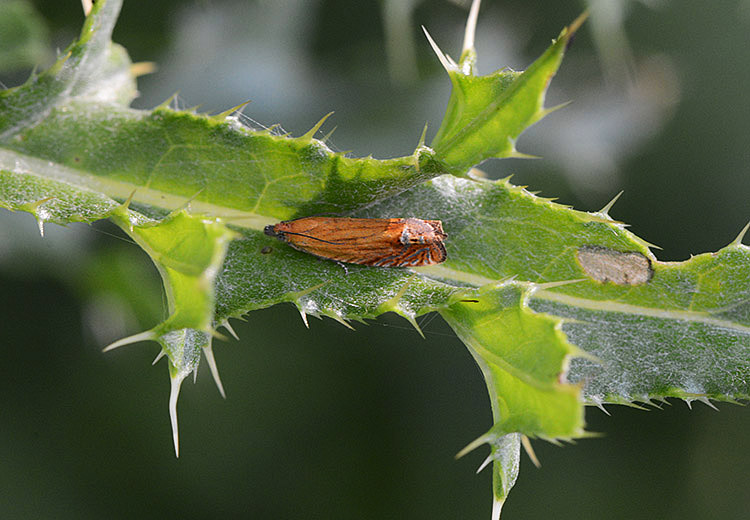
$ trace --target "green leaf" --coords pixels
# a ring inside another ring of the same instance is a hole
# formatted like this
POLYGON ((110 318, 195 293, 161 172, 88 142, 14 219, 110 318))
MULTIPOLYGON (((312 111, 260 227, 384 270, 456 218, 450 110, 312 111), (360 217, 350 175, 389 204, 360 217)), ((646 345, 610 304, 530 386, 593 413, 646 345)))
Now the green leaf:
POLYGON ((575 289, 570 285, 552 293, 544 290, 536 294, 530 306, 535 310, 564 318, 563 330, 571 341, 600 360, 576 359, 571 363, 570 378, 583 383, 587 400, 593 404, 659 400, 669 397, 679 397, 688 401, 713 399, 733 401, 750 397, 747 375, 750 371, 750 249, 741 243, 742 234, 736 241, 715 253, 701 254, 683 262, 653 263, 653 279, 643 285, 625 288, 608 284, 597 286, 590 282, 575 289))
POLYGON ((494 424, 489 431, 465 448, 459 455, 487 442, 492 450, 488 460, 493 460, 493 485, 496 502, 501 505, 517 477, 520 437, 516 432, 549 439, 579 437, 584 435, 583 409, 580 404, 580 387, 566 383, 564 370, 568 357, 576 353, 575 349, 566 339, 559 326, 559 321, 551 316, 535 313, 528 308, 527 300, 534 285, 528 284, 509 283, 483 286, 473 298, 460 299, 450 307, 441 311, 442 315, 466 345, 482 371, 490 393, 494 424))
POLYGON ((130 103, 136 94, 135 78, 130 71, 130 61, 126 51, 122 47, 111 42, 111 34, 122 2, 111 0, 107 2, 96 2, 85 22, 80 38, 61 54, 53 66, 40 75, 32 74, 25 84, 15 88, 0 91, 0 141, 14 140, 18 142, 23 140, 22 132, 35 122, 43 120, 49 116, 51 110, 58 110, 70 116, 71 111, 65 104, 78 97, 87 100, 125 105, 130 103))
POLYGON ((158 341, 170 362, 171 389, 170 410, 173 426, 175 453, 179 454, 176 405, 181 383, 189 374, 197 370, 202 350, 206 356, 220 392, 224 394, 211 349, 211 336, 214 330, 213 319, 215 303, 214 280, 222 265, 229 242, 236 234, 214 219, 189 215, 184 210, 173 213, 160 221, 136 225, 131 222, 123 209, 111 216, 149 255, 159 270, 163 281, 167 297, 169 316, 166 320, 149 330, 118 341, 108 346, 106 351, 135 341, 150 340, 158 341))
POLYGON ((566 376, 561 368, 565 366, 566 358, 576 353, 575 349, 566 339, 559 326, 559 320, 548 315, 535 313, 528 308, 527 301, 534 285, 511 283, 495 285, 485 285, 470 298, 460 299, 441 313, 469 349, 494 389, 492 397, 493 414, 497 419, 491 430, 492 437, 499 437, 509 433, 520 432, 529 435, 557 438, 583 434, 583 417, 578 387, 563 382, 566 376))
POLYGON ((449 75, 453 89, 441 126, 432 144, 438 158, 447 164, 451 173, 459 175, 488 158, 523 157, 515 148, 516 139, 529 126, 541 119, 552 110, 544 108, 544 99, 549 83, 559 67, 565 50, 571 39, 587 16, 583 15, 562 32, 556 42, 524 72, 502 69, 486 76, 476 76, 474 72, 476 56, 473 46, 467 48, 467 43, 459 64, 446 57, 430 38, 432 46, 449 75))
POLYGON ((494 486, 497 502, 501 504, 514 480, 520 437, 508 432, 520 432, 531 437, 567 439, 583 436, 582 398, 592 404, 633 402, 667 398, 736 400, 750 397, 750 247, 741 244, 743 234, 718 253, 701 255, 684 262, 659 263, 649 251, 646 243, 624 229, 624 225, 611 219, 606 212, 581 213, 533 195, 503 180, 495 182, 442 176, 368 210, 367 216, 394 214, 416 209, 438 212, 449 235, 447 262, 419 270, 427 276, 457 286, 463 284, 479 288, 456 294, 440 312, 470 350, 485 375, 492 404, 494 426, 466 448, 471 449, 486 441, 492 449, 491 459, 502 463, 495 465, 494 486), (602 280, 603 273, 620 284, 602 280), (623 254, 635 264, 621 263, 623 254))

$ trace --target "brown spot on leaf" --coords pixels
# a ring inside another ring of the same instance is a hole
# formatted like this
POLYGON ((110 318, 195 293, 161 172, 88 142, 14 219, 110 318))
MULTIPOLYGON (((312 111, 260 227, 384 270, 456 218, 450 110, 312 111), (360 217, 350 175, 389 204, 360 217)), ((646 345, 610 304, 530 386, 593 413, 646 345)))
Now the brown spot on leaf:
POLYGON ((600 246, 581 246, 577 252, 577 258, 585 273, 591 278, 601 283, 610 282, 619 285, 640 285, 649 281, 653 275, 653 271, 650 260, 640 252, 623 252, 600 246))
POLYGON ((269 246, 264 246, 260 251, 261 254, 270 254, 273 250, 273 248, 269 246))

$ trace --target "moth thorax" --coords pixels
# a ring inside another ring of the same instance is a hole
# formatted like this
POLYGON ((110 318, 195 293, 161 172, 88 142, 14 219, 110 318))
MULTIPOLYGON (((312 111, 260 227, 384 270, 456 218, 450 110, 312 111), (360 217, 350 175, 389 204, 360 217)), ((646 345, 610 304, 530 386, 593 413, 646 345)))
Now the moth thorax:
POLYGON ((399 239, 402 245, 408 245, 410 242, 410 235, 409 231, 408 226, 404 226, 400 236, 399 239))

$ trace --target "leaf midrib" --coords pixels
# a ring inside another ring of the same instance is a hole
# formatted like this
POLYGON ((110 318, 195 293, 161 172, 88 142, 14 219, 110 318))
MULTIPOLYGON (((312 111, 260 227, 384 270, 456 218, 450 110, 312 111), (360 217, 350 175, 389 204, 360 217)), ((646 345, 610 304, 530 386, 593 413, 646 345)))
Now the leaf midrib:
MULTIPOLYGON (((542 289, 536 289, 531 295, 532 299, 550 301, 563 304, 571 307, 594 311, 618 313, 694 323, 699 323, 718 327, 750 335, 750 327, 734 322, 713 317, 709 312, 673 309, 662 309, 642 306, 608 300, 595 300, 578 297, 563 293, 542 289)), ((440 280, 448 280, 466 283, 479 287, 491 284, 496 284, 504 281, 489 278, 474 274, 457 271, 444 266, 432 266, 418 269, 423 274, 434 277, 440 280)))
POLYGON ((98 192, 115 199, 125 200, 132 196, 131 201, 171 211, 179 209, 189 203, 192 212, 221 218, 238 227, 262 231, 266 225, 275 223, 277 219, 252 212, 231 208, 170 193, 115 179, 101 177, 57 163, 31 156, 12 150, 0 148, 0 169, 6 170, 25 175, 62 182, 88 192, 98 192))
POLYGON ((750 335, 750 327, 733 322, 712 317, 710 313, 706 312, 674 309, 664 309, 652 308, 607 300, 592 300, 546 290, 534 292, 533 298, 561 303, 573 307, 594 311, 611 312, 650 317, 654 318, 705 324, 730 330, 740 333, 750 335))

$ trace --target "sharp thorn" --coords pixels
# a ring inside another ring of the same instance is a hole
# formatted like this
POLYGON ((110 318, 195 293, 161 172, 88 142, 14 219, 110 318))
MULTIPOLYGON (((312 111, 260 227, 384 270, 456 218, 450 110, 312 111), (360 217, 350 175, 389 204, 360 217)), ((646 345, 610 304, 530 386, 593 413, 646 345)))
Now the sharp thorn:
POLYGON ((489 443, 491 438, 489 434, 484 434, 476 439, 470 443, 456 454, 455 457, 456 459, 460 458, 482 445, 482 444, 489 443))
POLYGON ((330 312, 332 313, 326 314, 326 315, 332 318, 349 329, 351 330, 355 330, 353 326, 346 321, 345 319, 334 312, 330 312))
POLYGON ((610 217, 609 212, 609 211, 621 196, 624 192, 624 190, 622 190, 610 200, 598 213, 607 217, 610 217))
POLYGON ((178 376, 170 378, 170 389, 169 408, 169 412, 172 430, 174 447, 175 451, 175 456, 179 459, 179 437, 177 413, 177 403, 180 389, 184 376, 180 377, 178 374, 178 376))
POLYGON ((102 352, 107 352, 122 346, 142 341, 153 340, 157 337, 154 332, 149 330, 143 332, 123 338, 110 344, 103 349, 102 352))
POLYGON ((322 143, 327 143, 328 141, 336 130, 337 128, 337 126, 335 126, 332 130, 327 133, 324 137, 320 139, 322 143))
POLYGON ((426 134, 428 127, 428 122, 425 122, 425 124, 418 143, 417 149, 421 148, 426 145, 425 144, 426 134))
POLYGON ((537 116, 536 121, 540 120, 548 115, 561 109, 566 107, 572 103, 572 101, 566 101, 554 106, 547 108, 542 109, 537 116))
POLYGON ((306 133, 300 138, 304 139, 312 139, 324 123, 334 112, 330 112, 324 116, 306 133))
POLYGON ((244 107, 252 101, 249 100, 242 103, 222 112, 215 114, 212 118, 223 120, 230 116, 236 112, 241 112, 244 107))
POLYGON ((585 22, 589 15, 588 11, 585 11, 575 19, 565 30, 565 36, 570 40, 575 34, 582 25, 585 22))
POLYGON ((226 395, 220 377, 217 364, 214 356, 211 344, 207 345, 203 350, 208 365, 213 378, 216 385, 222 397, 226 399, 226 395))
POLYGON ((450 73, 452 71, 458 70, 458 66, 456 64, 451 58, 447 56, 441 51, 424 26, 421 26, 433 50, 436 54, 440 62, 446 71, 450 73))
POLYGON ((176 100, 179 95, 179 91, 177 91, 156 107, 155 106, 155 110, 162 109, 169 109, 171 108, 171 104, 176 101, 176 100))
POLYGON ((155 62, 147 61, 133 63, 130 67, 130 72, 133 77, 138 77, 153 73, 157 71, 158 67, 155 62))
POLYGON ((415 329, 423 339, 426 339, 424 334, 416 320, 413 314, 401 314, 415 329))
POLYGON ((166 355, 166 353, 162 348, 153 361, 152 363, 152 367, 154 365, 162 358, 166 355))
POLYGON ((299 311, 304 324, 308 330, 310 328, 309 325, 306 312, 301 308, 299 308, 299 311))
POLYGON ((462 54, 467 51, 474 50, 476 27, 481 0, 473 0, 470 10, 465 29, 462 54))
POLYGON ((222 341, 229 341, 229 339, 226 335, 222 334, 216 330, 211 330, 210 333, 211 336, 222 341))
POLYGON ((185 201, 183 204, 176 208, 170 213, 174 214, 178 213, 183 210, 189 212, 189 208, 191 204, 195 199, 201 195, 206 188, 204 187, 199 190, 185 201))
POLYGON ((478 474, 485 468, 493 461, 493 455, 489 454, 480 465, 477 469, 476 472, 478 474))
POLYGON ((522 153, 524 152, 520 152, 514 148, 513 148, 507 156, 508 158, 529 159, 540 159, 543 157, 537 155, 522 153))
POLYGON ((226 318, 221 324, 229 333, 229 334, 237 340, 241 339, 239 337, 229 322, 226 318))
POLYGON ((743 245, 742 244, 743 240, 747 233, 750 228, 750 222, 748 222, 735 239, 730 245, 735 246, 743 245))
POLYGON ((529 438, 525 435, 521 435, 521 443, 527 455, 535 466, 538 468, 542 468, 540 462, 536 455, 532 446, 529 438))

